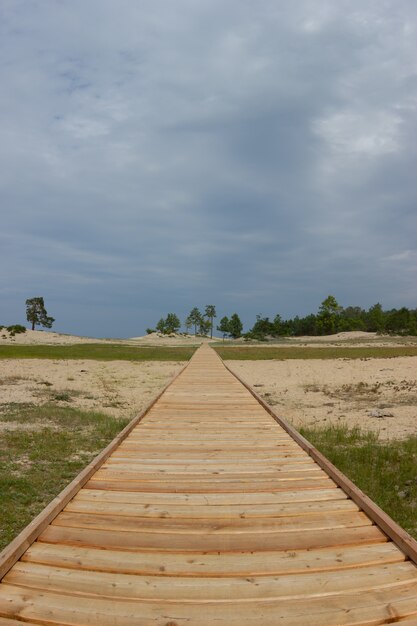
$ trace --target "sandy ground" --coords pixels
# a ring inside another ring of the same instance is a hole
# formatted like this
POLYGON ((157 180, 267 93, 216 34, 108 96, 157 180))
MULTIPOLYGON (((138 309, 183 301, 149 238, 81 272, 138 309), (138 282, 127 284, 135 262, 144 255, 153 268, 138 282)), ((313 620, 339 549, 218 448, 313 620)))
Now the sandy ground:
POLYGON ((26 332, 17 334, 12 338, 6 329, 2 329, 0 332, 0 345, 14 344, 23 345, 40 345, 44 344, 51 345, 57 344, 60 345, 86 343, 113 343, 118 340, 111 340, 99 339, 62 334, 51 331, 30 330, 26 330, 26 332))
POLYGON ((411 435, 417 435, 417 357, 400 357, 388 359, 360 359, 264 361, 226 361, 232 370, 251 385, 285 419, 298 428, 302 426, 316 427, 342 423, 378 431, 382 439, 402 438, 411 435))
POLYGON ((156 346, 187 346, 200 345, 203 343, 221 341, 217 338, 209 339, 209 338, 191 335, 163 335, 156 333, 152 333, 148 335, 122 339, 115 338, 107 339, 92 338, 58 333, 52 331, 28 330, 24 333, 18 333, 13 338, 5 328, 0 331, 0 345, 14 344, 19 345, 65 345, 85 343, 113 343, 129 345, 156 346))
POLYGON ((168 362, 141 362, 77 360, 61 361, 34 359, 0 359, 0 417, 10 403, 32 403, 38 405, 51 402, 59 406, 70 406, 87 410, 96 410, 117 417, 134 417, 167 383, 183 367, 184 363, 168 362))
MULTIPOLYGON (((398 438, 417 433, 417 356, 390 359, 254 361, 228 361, 231 368, 257 390, 283 417, 296 426, 323 426, 341 422, 378 431, 382 438, 398 438)), ((15 359, 11 360, 0 360, 0 417, 10 403, 27 403, 42 404, 48 402, 90 410, 99 410, 118 417, 134 417, 182 367, 183 363, 161 362, 141 362, 64 361, 15 359)), ((29 331, 10 339, 5 331, 0 332, 0 343, 41 344, 70 344, 102 341, 141 345, 193 345, 201 343, 203 339, 190 336, 165 337, 155 334, 124 340, 101 340, 42 331, 29 331)), ((417 345, 417 338, 379 337, 371 333, 354 332, 315 338, 308 337, 285 340, 285 345, 417 345)))

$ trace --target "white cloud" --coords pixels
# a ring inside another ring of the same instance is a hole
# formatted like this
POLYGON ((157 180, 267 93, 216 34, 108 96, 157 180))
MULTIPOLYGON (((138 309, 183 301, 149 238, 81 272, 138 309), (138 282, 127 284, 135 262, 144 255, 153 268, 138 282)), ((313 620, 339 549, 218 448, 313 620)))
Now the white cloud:
POLYGON ((409 266, 413 271, 417 271, 417 250, 406 250, 387 256, 384 260, 397 263, 405 264, 409 266), (410 267, 410 263, 412 264, 410 267))
POLYGON ((383 111, 372 110, 359 113, 350 110, 337 112, 329 116, 313 122, 313 131, 326 142, 328 148, 332 151, 347 156, 364 156, 377 157, 387 154, 399 152, 400 146, 401 119, 399 115, 383 111))

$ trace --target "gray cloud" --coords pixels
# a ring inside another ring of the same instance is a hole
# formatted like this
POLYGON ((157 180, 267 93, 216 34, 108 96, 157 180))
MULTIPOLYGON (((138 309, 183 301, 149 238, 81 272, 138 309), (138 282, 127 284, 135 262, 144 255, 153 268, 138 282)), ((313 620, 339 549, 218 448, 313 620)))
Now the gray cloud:
POLYGON ((417 98, 416 43, 417 16, 414 3, 406 0, 379 2, 298 2, 295 7, 274 2, 169 2, 92 0, 28 1, 2 2, 0 34, 2 97, 0 108, 2 139, 0 148, 1 248, 2 323, 23 320, 25 297, 43 294, 59 330, 100 335, 137 335, 171 309, 184 316, 192 306, 215 302, 221 314, 238 311, 248 325, 257 313, 291 315, 312 312, 330 292, 344 305, 416 306, 416 210, 415 143, 417 98))

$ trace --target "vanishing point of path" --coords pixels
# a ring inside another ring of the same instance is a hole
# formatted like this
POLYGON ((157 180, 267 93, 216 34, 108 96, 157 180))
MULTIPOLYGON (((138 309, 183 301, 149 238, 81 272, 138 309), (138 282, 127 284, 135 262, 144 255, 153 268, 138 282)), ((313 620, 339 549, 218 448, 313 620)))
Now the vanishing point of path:
POLYGON ((390 624, 417 625, 417 567, 303 449, 224 365, 212 349, 203 346, 137 425, 85 479, 63 499, 60 511, 47 515, 3 553, 3 571, 7 571, 0 586, 0 626, 28 625, 161 626, 318 626, 390 624))

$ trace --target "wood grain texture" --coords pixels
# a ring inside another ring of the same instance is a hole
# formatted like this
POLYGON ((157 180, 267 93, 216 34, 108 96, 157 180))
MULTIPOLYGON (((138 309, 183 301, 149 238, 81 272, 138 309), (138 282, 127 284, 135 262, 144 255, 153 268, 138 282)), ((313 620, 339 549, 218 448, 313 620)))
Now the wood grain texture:
POLYGON ((230 372, 211 348, 201 347, 184 370, 149 409, 95 463, 42 520, 42 524, 23 535, 23 543, 6 553, 0 590, 0 626, 37 625, 206 626, 321 626, 402 623, 412 626, 417 622, 417 568, 369 515, 369 507, 348 491, 338 474, 314 456, 305 444, 230 372), (10 568, 11 556, 18 561, 10 568))
POLYGON ((248 390, 251 394, 265 409, 275 420, 309 455, 335 482, 339 486, 367 513, 370 517, 398 546, 416 565, 417 563, 417 542, 389 516, 365 494, 349 479, 339 470, 320 452, 288 423, 271 407, 244 381, 235 374, 234 375, 248 390))

